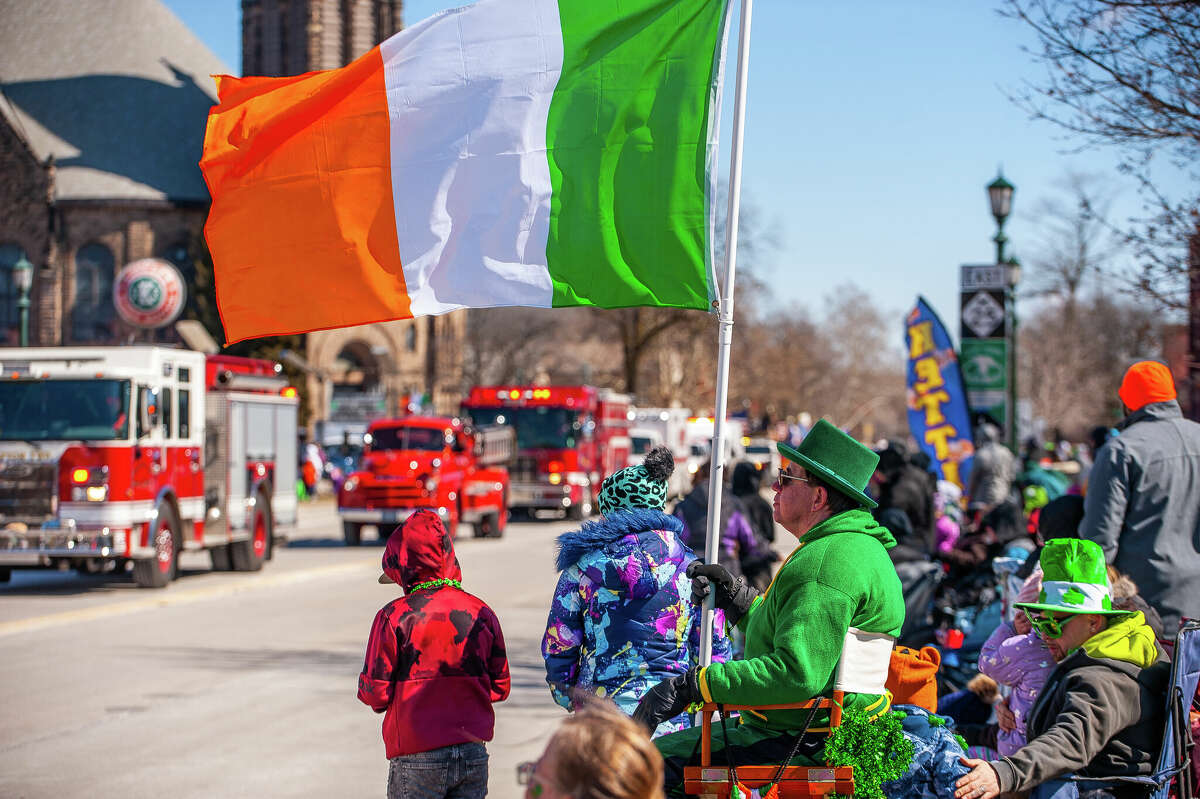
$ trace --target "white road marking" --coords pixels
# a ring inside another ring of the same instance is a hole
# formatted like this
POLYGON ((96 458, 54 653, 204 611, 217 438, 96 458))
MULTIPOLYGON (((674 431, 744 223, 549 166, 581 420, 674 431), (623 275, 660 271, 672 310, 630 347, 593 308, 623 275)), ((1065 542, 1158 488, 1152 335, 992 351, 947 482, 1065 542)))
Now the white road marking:
POLYGON ((255 579, 242 582, 235 582, 178 592, 174 591, 138 599, 106 604, 98 606, 0 623, 0 637, 118 616, 155 608, 193 603, 262 589, 307 582, 313 580, 362 572, 378 572, 379 564, 377 558, 370 561, 333 565, 276 574, 259 575, 255 579))

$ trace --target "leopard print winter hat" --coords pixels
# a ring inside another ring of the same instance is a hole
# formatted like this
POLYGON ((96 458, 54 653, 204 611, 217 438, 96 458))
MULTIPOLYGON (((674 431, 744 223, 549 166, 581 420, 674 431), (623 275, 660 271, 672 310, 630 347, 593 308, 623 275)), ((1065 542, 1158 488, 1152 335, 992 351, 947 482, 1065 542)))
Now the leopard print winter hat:
POLYGON ((653 449, 647 454, 643 463, 617 471, 604 480, 597 498, 600 514, 607 515, 617 510, 639 508, 657 510, 663 510, 667 493, 667 482, 674 469, 674 459, 669 449, 662 445, 653 449))

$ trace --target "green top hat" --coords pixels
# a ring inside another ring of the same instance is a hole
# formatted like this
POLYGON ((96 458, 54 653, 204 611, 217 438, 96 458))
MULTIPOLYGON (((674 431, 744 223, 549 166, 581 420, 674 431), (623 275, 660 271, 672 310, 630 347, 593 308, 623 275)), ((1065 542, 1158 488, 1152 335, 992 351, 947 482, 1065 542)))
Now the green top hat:
POLYGON ((1031 611, 1105 615, 1109 616, 1128 615, 1129 611, 1114 610, 1112 606, 1103 549, 1094 541, 1076 539, 1052 539, 1046 543, 1040 556, 1040 562, 1043 572, 1042 590, 1036 603, 1015 603, 1015 607, 1031 611))
POLYGON ((809 473, 868 508, 877 508, 877 503, 866 495, 864 491, 879 461, 878 455, 822 418, 816 423, 797 449, 780 442, 776 446, 781 456, 804 467, 809 473))

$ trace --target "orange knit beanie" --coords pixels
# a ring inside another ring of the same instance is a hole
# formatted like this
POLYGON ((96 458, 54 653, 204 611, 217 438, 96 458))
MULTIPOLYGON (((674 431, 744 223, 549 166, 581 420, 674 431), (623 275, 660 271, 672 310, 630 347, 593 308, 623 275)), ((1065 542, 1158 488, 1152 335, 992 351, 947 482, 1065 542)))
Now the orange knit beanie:
POLYGON ((937 672, 940 665, 940 653, 936 648, 929 646, 916 650, 897 645, 892 652, 886 687, 893 694, 893 703, 917 705, 934 714, 937 709, 937 672))
POLYGON ((1132 365, 1125 374, 1118 393, 1121 400, 1131 413, 1138 410, 1149 404, 1177 399, 1176 389, 1170 371, 1166 365, 1153 361, 1141 361, 1132 365))

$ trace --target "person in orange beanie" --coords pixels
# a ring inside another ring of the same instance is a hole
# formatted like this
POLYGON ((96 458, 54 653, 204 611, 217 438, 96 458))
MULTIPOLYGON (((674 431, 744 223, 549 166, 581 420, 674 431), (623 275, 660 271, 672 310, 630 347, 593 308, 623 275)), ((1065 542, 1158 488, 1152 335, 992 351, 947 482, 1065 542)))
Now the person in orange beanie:
POLYGON ((1183 616, 1200 617, 1200 473, 1200 425, 1183 418, 1170 370, 1162 362, 1143 360, 1128 368, 1117 393, 1127 416, 1118 424, 1119 434, 1099 449, 1089 479, 1079 537, 1101 544, 1107 561, 1138 584, 1143 599, 1161 615, 1167 636, 1173 636, 1183 616))
POLYGON ((937 703, 937 674, 940 663, 940 653, 934 647, 924 647, 919 650, 898 646, 893 649, 886 686, 893 696, 892 712, 902 714, 901 725, 904 736, 914 747, 914 758, 903 776, 881 786, 884 794, 891 799, 915 797, 925 798, 953 796, 955 782, 970 770, 960 761, 965 755, 965 743, 954 733, 954 720, 933 714, 937 703))

